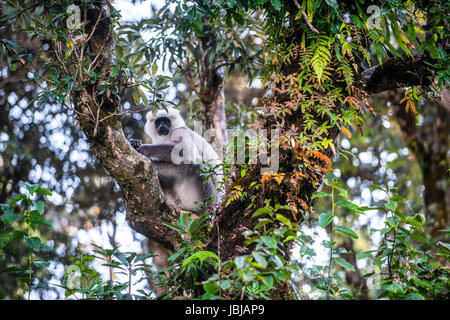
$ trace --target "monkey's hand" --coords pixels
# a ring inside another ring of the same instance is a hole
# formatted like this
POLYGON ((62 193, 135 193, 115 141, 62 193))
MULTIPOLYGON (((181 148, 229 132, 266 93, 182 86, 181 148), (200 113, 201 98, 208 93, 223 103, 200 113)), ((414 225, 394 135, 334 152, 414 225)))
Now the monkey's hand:
POLYGON ((129 141, 132 147, 135 149, 139 148, 142 144, 142 140, 136 139, 130 139, 129 141))

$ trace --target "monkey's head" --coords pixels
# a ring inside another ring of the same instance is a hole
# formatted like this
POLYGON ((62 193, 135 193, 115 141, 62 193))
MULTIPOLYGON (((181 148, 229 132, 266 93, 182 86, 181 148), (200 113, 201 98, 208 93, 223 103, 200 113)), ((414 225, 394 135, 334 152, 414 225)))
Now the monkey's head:
POLYGON ((159 110, 154 116, 152 112, 148 112, 146 116, 147 121, 144 129, 147 134, 151 137, 153 143, 166 143, 170 142, 170 138, 173 131, 178 128, 186 126, 184 121, 181 116, 179 110, 171 108, 166 111, 164 110, 159 110))

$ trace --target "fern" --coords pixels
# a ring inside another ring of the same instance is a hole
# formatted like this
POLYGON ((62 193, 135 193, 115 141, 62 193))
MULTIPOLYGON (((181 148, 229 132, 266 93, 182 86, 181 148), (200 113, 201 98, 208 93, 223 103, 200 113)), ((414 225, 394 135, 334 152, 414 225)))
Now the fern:
POLYGON ((341 71, 344 77, 347 86, 352 86, 354 82, 354 75, 353 70, 349 63, 344 59, 343 58, 340 62, 339 72, 340 71, 341 71))
POLYGON ((308 65, 311 61, 312 57, 312 53, 310 49, 308 48, 304 48, 299 51, 300 63, 302 67, 304 67, 308 65))
POLYGON ((319 84, 324 76, 328 77, 330 73, 326 71, 326 69, 330 63, 331 57, 331 53, 329 49, 329 43, 327 37, 320 37, 315 44, 316 48, 315 49, 314 54, 311 60, 311 66, 317 77, 317 82, 318 80, 319 84))
POLYGON ((325 172, 331 170, 332 168, 332 162, 330 158, 324 154, 316 150, 310 150, 310 151, 313 155, 313 157, 318 159, 324 162, 327 166, 327 168, 323 168, 321 166, 320 169, 324 169, 325 172))
POLYGON ((379 43, 383 42, 384 38, 382 34, 378 31, 375 29, 371 29, 373 30, 369 30, 367 34, 370 40, 374 41, 373 42, 378 44, 379 43))

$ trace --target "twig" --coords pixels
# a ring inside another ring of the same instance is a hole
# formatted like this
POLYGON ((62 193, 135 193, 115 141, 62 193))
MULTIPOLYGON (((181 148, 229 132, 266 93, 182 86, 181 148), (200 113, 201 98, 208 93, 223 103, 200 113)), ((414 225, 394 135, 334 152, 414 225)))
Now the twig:
POLYGON ((59 42, 54 41, 54 46, 55 50, 54 51, 57 59, 60 63, 64 70, 66 74, 66 75, 70 76, 70 74, 67 69, 65 65, 60 56, 60 55, 62 52, 61 43, 59 42))
POLYGON ((95 58, 89 66, 88 68, 88 72, 90 72, 92 67, 93 67, 94 64, 100 56, 103 50, 103 49, 107 42, 110 36, 110 32, 108 32, 108 34, 104 41, 95 58))
MULTIPOLYGON (((85 42, 88 42, 90 40, 94 33, 97 27, 102 15, 103 11, 103 6, 101 6, 100 9, 100 11, 96 21, 92 29, 90 34, 86 40, 85 42)), ((87 11, 85 8, 85 24, 86 22, 86 15, 87 11)))
POLYGON ((22 14, 30 9, 32 9, 44 3, 42 2, 39 2, 35 3, 21 10, 15 15, 7 19, 9 20, 9 21, 19 17, 22 14))
POLYGON ((297 0, 294 0, 294 2, 297 8, 299 9, 303 16, 307 24, 312 31, 316 33, 319 33, 319 31, 315 28, 314 27, 309 20, 308 16, 304 10, 299 4, 297 0))
POLYGON ((95 121, 95 126, 93 134, 94 138, 95 137, 97 133, 99 123, 100 111, 101 106, 100 104, 97 108, 97 113, 95 121))
POLYGON ((119 117, 124 115, 130 113, 132 114, 137 113, 151 109, 153 107, 148 107, 138 110, 129 110, 119 113, 114 113, 107 116, 99 120, 99 123, 108 119, 115 116, 119 117))

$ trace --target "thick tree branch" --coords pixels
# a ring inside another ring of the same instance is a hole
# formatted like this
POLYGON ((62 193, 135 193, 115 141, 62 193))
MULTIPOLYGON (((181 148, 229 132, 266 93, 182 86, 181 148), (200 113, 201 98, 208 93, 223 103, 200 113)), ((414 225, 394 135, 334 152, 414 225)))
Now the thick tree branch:
MULTIPOLYGON (((115 96, 98 95, 99 82, 93 86, 88 85, 78 92, 74 93, 73 100, 77 111, 81 114, 98 114, 97 122, 88 117, 79 117, 81 127, 92 149, 103 166, 119 185, 125 199, 127 213, 126 217, 131 228, 170 249, 176 247, 178 234, 165 226, 162 222, 172 222, 177 211, 165 204, 165 198, 161 191, 158 178, 154 171, 150 160, 136 151, 131 146, 124 135, 119 114, 122 109, 120 99, 115 96), (99 122, 98 119, 105 119, 99 122)), ((88 44, 97 61, 97 66, 95 72, 103 72, 107 75, 112 64, 115 45, 112 37, 110 11, 108 1, 102 1, 102 8, 90 9, 86 12, 90 22, 86 27, 86 31, 93 34, 88 44)))
POLYGON ((386 90, 417 85, 426 86, 431 84, 430 75, 431 77, 431 72, 429 71, 425 62, 428 59, 424 56, 418 56, 411 59, 392 58, 380 65, 378 65, 366 70, 361 74, 362 78, 365 83, 365 91, 372 95, 386 90))

